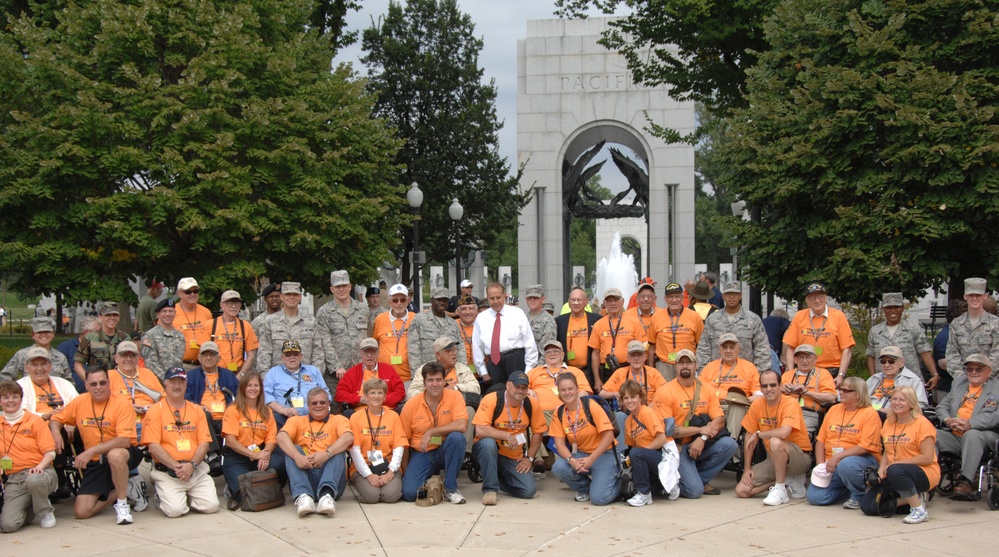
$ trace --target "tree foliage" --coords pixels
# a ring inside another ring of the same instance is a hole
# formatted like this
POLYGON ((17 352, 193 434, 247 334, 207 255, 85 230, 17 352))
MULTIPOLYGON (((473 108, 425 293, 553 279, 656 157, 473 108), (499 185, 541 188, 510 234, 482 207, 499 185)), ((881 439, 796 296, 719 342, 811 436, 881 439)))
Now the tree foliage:
MULTIPOLYGON (((498 154, 498 132, 502 125, 497 119, 494 105, 497 93, 493 80, 482 83, 483 72, 477 64, 482 41, 474 35, 474 26, 469 16, 461 12, 454 0, 411 0, 404 5, 391 1, 386 15, 364 32, 362 37, 363 61, 370 73, 369 90, 377 94, 376 114, 390 121, 407 141, 394 160, 405 167, 405 184, 416 181, 424 193, 424 202, 421 209, 420 248, 427 252, 428 261, 446 262, 454 255, 454 225, 447 212, 453 198, 458 198, 465 210, 460 225, 462 245, 489 246, 515 219, 530 197, 518 191, 519 173, 511 178, 507 161, 498 154)), ((405 230, 402 254, 412 250, 411 232, 405 230)), ((404 276, 408 276, 408 264, 404 264, 404 276)))
POLYGON ((762 211, 761 223, 731 222, 743 250, 739 262, 749 267, 753 283, 788 298, 799 298, 804 281, 824 280, 839 300, 871 304, 885 291, 901 291, 912 298, 947 280, 972 276, 999 277, 999 262, 992 253, 999 229, 999 171, 999 123, 995 114, 999 93, 999 75, 995 1, 980 0, 925 0, 919 3, 897 0, 786 0, 764 26, 770 47, 750 74, 748 108, 738 110, 718 146, 718 161, 723 170, 716 181, 762 211))
POLYGON ((347 267, 360 278, 371 277, 394 243, 397 228, 407 225, 393 157, 400 144, 387 124, 372 117, 373 100, 348 69, 330 71, 331 39, 309 25, 316 3, 307 0, 226 2, 207 0, 79 1, 11 17, 6 32, 0 33, 0 221, 0 264, 12 290, 28 294, 63 292, 69 302, 117 292, 125 296, 126 279, 136 274, 168 280, 194 275, 209 292, 235 287, 249 297, 256 277, 292 278, 314 288, 325 288, 328 271, 347 267))

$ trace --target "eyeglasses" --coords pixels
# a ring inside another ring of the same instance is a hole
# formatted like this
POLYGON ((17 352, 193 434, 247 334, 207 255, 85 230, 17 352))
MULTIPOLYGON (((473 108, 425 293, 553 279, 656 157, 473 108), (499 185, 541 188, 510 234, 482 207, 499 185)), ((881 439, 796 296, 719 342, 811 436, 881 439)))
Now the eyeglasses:
POLYGON ((86 384, 91 387, 104 387, 108 385, 110 381, 104 380, 106 381, 89 382, 91 383, 86 384))
POLYGON ((893 364, 897 361, 896 360, 895 358, 882 358, 878 361, 883 365, 888 364, 893 364))
POLYGON ((185 294, 199 294, 200 290, 197 288, 193 288, 182 292, 185 294))
POLYGON ((777 388, 779 385, 779 383, 769 383, 765 384, 761 384, 761 388, 765 389, 768 388, 777 388))
POLYGON ((319 400, 321 401, 310 401, 309 404, 311 406, 326 406, 330 404, 329 402, 324 400, 319 400))
POLYGON ((839 392, 844 393, 852 393, 857 392, 853 389, 839 388, 839 392))

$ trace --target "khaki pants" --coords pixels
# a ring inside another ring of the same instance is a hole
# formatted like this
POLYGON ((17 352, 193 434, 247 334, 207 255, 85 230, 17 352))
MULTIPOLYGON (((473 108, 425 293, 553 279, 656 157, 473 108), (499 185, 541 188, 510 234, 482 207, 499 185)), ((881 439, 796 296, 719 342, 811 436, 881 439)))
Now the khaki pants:
MULTIPOLYGON (((793 477, 806 473, 811 465, 811 458, 810 454, 804 452, 797 444, 788 442, 788 460, 786 473, 786 477, 793 477)), ((752 466, 754 474, 754 485, 758 486, 776 482, 776 474, 772 458, 768 455, 767 459, 752 466)))
POLYGON ((183 481, 171 476, 166 472, 153 469, 150 474, 160 501, 160 509, 167 517, 175 518, 187 513, 192 509, 199 512, 209 514, 216 512, 220 506, 213 478, 208 475, 209 467, 206 462, 201 462, 198 466, 190 480, 183 481))
POLYGON ((731 403, 726 400, 721 400, 720 405, 725 415, 726 425, 732 439, 738 439, 740 433, 742 429, 742 421, 747 412, 748 408, 740 404, 731 403))
POLYGON ((363 477, 359 473, 355 472, 350 478, 357 492, 357 498, 361 503, 370 504, 381 502, 393 503, 402 498, 402 476, 400 472, 396 472, 393 479, 387 484, 379 488, 373 486, 363 477))
POLYGON ((3 509, 0 515, 0 532, 8 533, 15 532, 27 521, 29 506, 36 516, 42 513, 52 511, 53 508, 47 496, 57 489, 58 482, 55 470, 50 466, 40 474, 29 474, 28 470, 21 471, 10 476, 4 487, 5 491, 3 509))
MULTIPOLYGON (((655 367, 660 373, 667 382, 673 380, 676 376, 676 372, 675 365, 666 362, 662 360, 656 359, 655 367)), ((651 403, 651 401, 647 401, 647 404, 651 403)))

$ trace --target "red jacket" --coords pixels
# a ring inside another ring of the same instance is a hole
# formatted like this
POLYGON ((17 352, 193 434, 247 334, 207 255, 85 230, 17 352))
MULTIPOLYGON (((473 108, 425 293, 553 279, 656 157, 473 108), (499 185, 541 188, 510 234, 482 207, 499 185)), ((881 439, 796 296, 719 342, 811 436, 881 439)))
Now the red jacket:
MULTIPOLYGON (((360 394, 363 376, 363 365, 359 363, 349 368, 338 384, 335 395, 336 401, 355 408, 360 405, 360 394)), ((383 407, 393 409, 406 399, 405 386, 392 365, 379 362, 377 366, 377 376, 387 382, 388 387, 383 407)))

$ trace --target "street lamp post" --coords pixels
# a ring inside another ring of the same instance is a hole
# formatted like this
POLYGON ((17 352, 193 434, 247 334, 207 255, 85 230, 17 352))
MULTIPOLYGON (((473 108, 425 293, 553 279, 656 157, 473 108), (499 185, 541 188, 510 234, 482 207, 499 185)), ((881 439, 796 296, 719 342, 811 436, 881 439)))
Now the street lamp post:
POLYGON ((455 264, 456 270, 456 295, 460 297, 461 293, 460 283, 462 279, 461 266, 460 227, 459 222, 463 215, 463 207, 455 197, 448 209, 449 216, 454 221, 455 227, 455 264))
POLYGON ((416 303, 416 307, 422 309, 422 291, 420 286, 421 270, 421 256, 418 243, 419 239, 419 232, 420 210, 423 200, 423 193, 419 188, 417 182, 413 181, 406 195, 407 201, 413 212, 413 250, 412 254, 414 295, 416 303))

